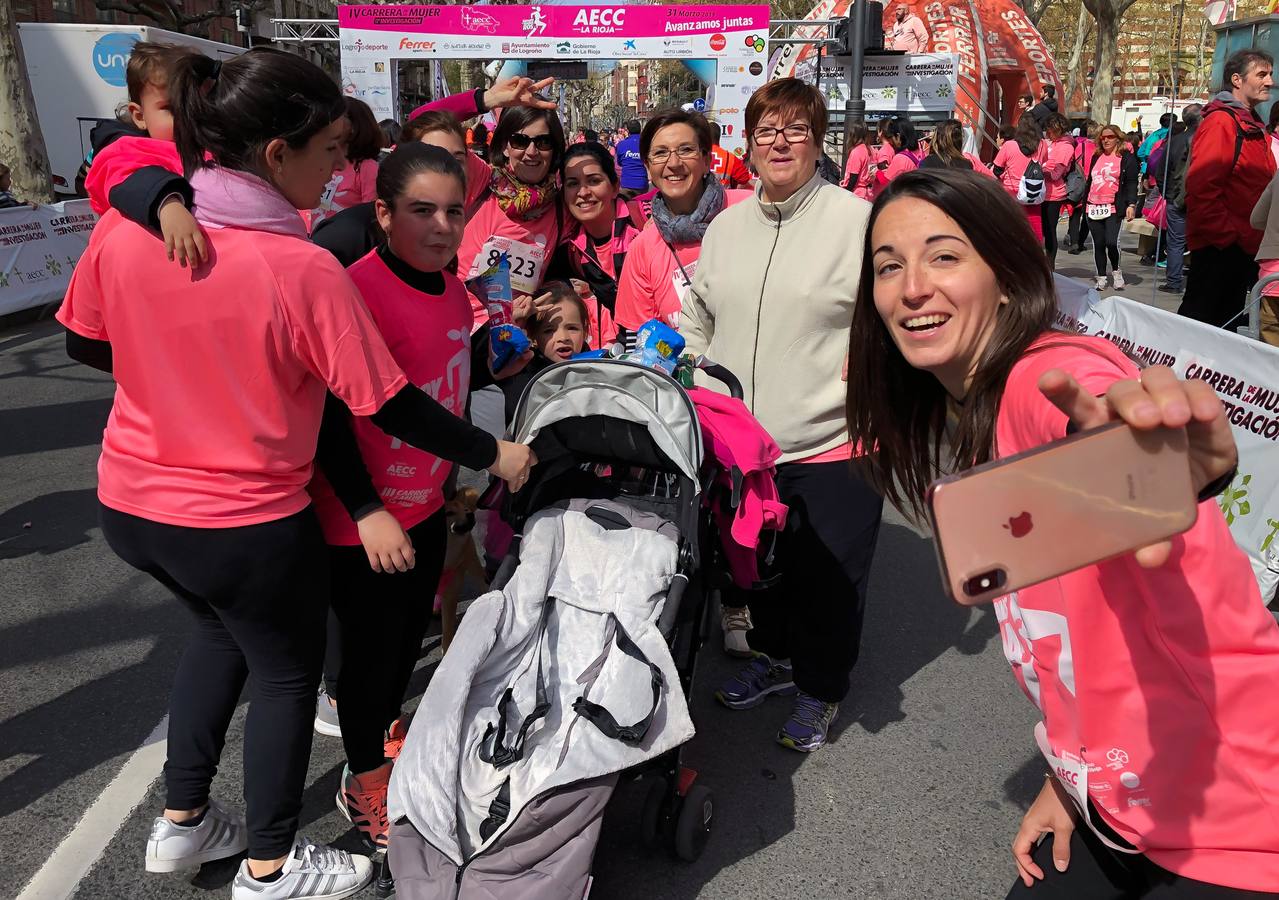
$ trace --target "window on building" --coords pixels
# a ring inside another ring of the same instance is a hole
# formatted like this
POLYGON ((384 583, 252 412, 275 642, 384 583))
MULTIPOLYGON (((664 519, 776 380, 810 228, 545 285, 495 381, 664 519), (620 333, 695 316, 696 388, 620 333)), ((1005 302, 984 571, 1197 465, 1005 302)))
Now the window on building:
POLYGON ((97 18, 98 22, 106 24, 116 24, 116 12, 112 10, 97 9, 97 18))
POLYGON ((53 0, 52 6, 55 20, 62 22, 68 22, 73 20, 76 12, 75 7, 75 0, 53 0))
POLYGON ((13 0, 12 6, 16 19, 20 21, 29 21, 34 18, 35 13, 33 0, 13 0))

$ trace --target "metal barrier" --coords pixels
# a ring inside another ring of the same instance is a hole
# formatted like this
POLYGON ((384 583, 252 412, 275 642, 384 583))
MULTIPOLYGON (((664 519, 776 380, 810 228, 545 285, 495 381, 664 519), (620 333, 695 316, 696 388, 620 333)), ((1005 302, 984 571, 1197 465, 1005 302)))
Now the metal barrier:
POLYGON ((1229 320, 1222 328, 1227 328, 1242 316, 1247 314, 1248 322, 1246 326, 1240 328, 1238 333, 1256 340, 1261 340, 1260 327, 1260 302, 1262 298, 1262 292, 1268 285, 1279 282, 1279 273, 1259 279, 1251 290, 1246 306, 1229 320))

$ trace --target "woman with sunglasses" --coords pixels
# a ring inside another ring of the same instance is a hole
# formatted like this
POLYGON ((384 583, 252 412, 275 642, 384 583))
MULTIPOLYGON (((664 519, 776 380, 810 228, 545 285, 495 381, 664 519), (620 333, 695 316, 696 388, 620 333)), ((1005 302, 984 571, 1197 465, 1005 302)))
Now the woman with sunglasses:
POLYGON ((1100 291, 1107 287, 1107 256, 1113 273, 1113 288, 1121 291, 1126 285, 1120 268, 1118 242, 1121 222, 1134 219, 1139 170, 1136 156, 1127 149, 1123 135, 1117 127, 1108 124, 1099 133, 1097 153, 1092 162, 1085 208, 1088 231, 1092 238, 1097 274, 1095 288, 1100 291))
MULTIPOLYGON (((474 182, 477 175, 483 177, 486 189, 469 219, 458 255, 458 275, 465 281, 483 272, 505 253, 509 255, 512 290, 516 297, 516 317, 523 318, 532 311, 531 298, 536 295, 545 277, 545 271, 563 230, 558 167, 566 149, 565 136, 558 115, 553 111, 523 107, 506 110, 493 133, 490 155, 493 164, 479 168, 477 159, 472 159, 467 178, 474 182)), ((477 299, 472 303, 477 325, 487 320, 487 313, 477 299)))
POLYGON ((783 450, 775 475, 779 494, 791 512, 774 554, 779 583, 768 590, 737 594, 736 607, 748 603, 754 627, 746 636, 754 659, 715 694, 722 705, 739 710, 758 706, 770 695, 795 695, 793 709, 776 736, 779 744, 806 753, 823 747, 840 704, 849 691, 851 671, 857 659, 869 571, 879 529, 882 499, 853 469, 857 462, 843 418, 844 389, 838 374, 847 361, 848 336, 861 270, 861 243, 871 205, 823 179, 817 169, 827 125, 826 103, 819 91, 799 79, 774 80, 752 96, 745 114, 752 166, 759 176, 758 194, 719 217, 707 232, 700 263, 680 324, 690 353, 704 353, 736 374, 743 385, 746 405, 783 450))
POLYGON ((630 245, 624 270, 619 281, 614 317, 621 332, 632 334, 649 319, 659 318, 671 326, 678 326, 680 312, 690 290, 698 264, 703 236, 713 219, 726 208, 753 195, 750 190, 726 190, 712 171, 712 132, 706 119, 698 113, 667 109, 649 120, 641 133, 640 151, 657 192, 651 207, 653 226, 645 229, 630 245))

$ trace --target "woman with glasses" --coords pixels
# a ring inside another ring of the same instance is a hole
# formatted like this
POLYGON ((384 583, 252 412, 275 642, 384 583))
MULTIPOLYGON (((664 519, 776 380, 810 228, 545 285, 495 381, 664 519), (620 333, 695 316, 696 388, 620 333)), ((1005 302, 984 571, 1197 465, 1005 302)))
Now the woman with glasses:
POLYGON ((1092 238, 1097 275, 1095 287, 1100 291, 1107 287, 1107 256, 1112 270, 1114 290, 1122 290, 1126 285, 1120 268, 1118 242, 1121 222, 1134 219, 1139 169, 1136 156, 1127 149, 1124 136, 1116 126, 1106 125, 1099 134, 1097 153, 1093 160, 1089 176, 1089 187, 1085 207, 1088 231, 1092 238))
POLYGON ((654 227, 648 227, 631 243, 618 288, 614 317, 620 330, 632 334, 645 322, 656 317, 675 327, 697 270, 702 240, 711 221, 728 206, 752 196, 749 190, 726 190, 712 172, 712 133, 707 120, 698 113, 671 109, 657 114, 645 125, 640 138, 640 152, 658 196, 653 200, 651 212, 654 227))
MULTIPOLYGON (((458 255, 458 274, 464 281, 474 277, 498 261, 502 253, 508 254, 517 315, 531 313, 531 300, 545 279, 545 269, 561 236, 563 215, 560 206, 559 164, 565 152, 565 135, 556 111, 523 107, 506 110, 493 133, 490 155, 493 164, 479 171, 472 161, 467 177, 473 180, 477 171, 487 179, 487 190, 469 219, 458 255)), ((478 326, 488 317, 478 300, 472 300, 478 326)))
POLYGON ((805 82, 789 78, 773 81, 751 96, 745 115, 751 162, 760 179, 755 197, 723 213, 710 227, 680 325, 690 352, 703 353, 736 373, 743 385, 746 404, 783 450, 776 477, 779 494, 791 511, 773 557, 779 579, 774 587, 746 595, 754 625, 747 635, 753 661, 715 694, 730 709, 750 709, 774 694, 795 696, 793 710, 776 737, 784 746, 807 753, 821 748, 849 686, 849 677, 858 655, 868 576, 880 524, 882 499, 854 470, 856 449, 848 438, 843 409, 849 330, 860 279, 862 245, 870 204, 821 178, 816 168, 827 127, 825 98, 805 82))

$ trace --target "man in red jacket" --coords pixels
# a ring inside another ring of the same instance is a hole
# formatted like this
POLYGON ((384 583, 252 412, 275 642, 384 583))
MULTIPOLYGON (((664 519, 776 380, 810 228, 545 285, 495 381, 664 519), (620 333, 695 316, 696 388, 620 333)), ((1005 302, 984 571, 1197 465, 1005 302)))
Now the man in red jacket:
POLYGON ((1223 90, 1204 108, 1202 121, 1192 140, 1185 182, 1186 241, 1193 257, 1179 314, 1220 327, 1232 322, 1232 330, 1245 323, 1247 315, 1235 318, 1245 306, 1248 292, 1259 276, 1255 258, 1263 233, 1250 225, 1249 214, 1277 169, 1263 125, 1254 110, 1269 99, 1272 82, 1273 56, 1256 48, 1236 51, 1225 63, 1223 90))

